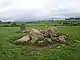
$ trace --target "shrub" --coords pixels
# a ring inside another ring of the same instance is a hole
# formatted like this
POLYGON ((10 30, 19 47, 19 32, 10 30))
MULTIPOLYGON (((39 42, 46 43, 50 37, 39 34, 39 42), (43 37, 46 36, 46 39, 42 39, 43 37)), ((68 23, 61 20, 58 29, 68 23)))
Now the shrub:
POLYGON ((12 28, 14 26, 16 26, 16 22, 15 22, 11 23, 12 28))
POLYGON ((10 25, 4 25, 1 27, 10 27, 10 25))
POLYGON ((26 29, 26 24, 21 24, 20 26, 20 30, 23 31, 26 29))

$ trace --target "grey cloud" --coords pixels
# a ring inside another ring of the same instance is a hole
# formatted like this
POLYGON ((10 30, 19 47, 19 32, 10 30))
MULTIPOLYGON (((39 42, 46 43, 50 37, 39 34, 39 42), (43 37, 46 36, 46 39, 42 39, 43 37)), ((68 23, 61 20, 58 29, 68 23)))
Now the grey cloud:
POLYGON ((66 17, 73 16, 78 17, 76 16, 80 16, 80 4, 78 4, 79 0, 44 0, 45 4, 44 2, 44 7, 35 9, 34 8, 30 9, 26 7, 28 7, 26 3, 25 3, 21 5, 20 6, 21 2, 25 1, 23 2, 29 1, 27 0, 5 0, 1 2, 0 3, 0 8, 2 8, 0 11, 0 19, 7 20, 18 20, 16 21, 21 20, 33 20, 48 19, 64 19, 66 17))
POLYGON ((1 8, 5 8, 5 7, 10 5, 11 4, 11 0, 3 0, 1 1, 0 2, 0 6, 1 8))

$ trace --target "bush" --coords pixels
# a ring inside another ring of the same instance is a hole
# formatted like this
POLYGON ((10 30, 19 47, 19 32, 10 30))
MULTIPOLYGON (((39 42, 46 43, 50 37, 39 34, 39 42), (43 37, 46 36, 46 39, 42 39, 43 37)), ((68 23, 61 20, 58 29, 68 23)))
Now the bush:
POLYGON ((20 30, 23 31, 26 29, 26 24, 21 24, 20 26, 20 30))
POLYGON ((11 23, 11 27, 16 26, 16 22, 12 22, 14 23, 11 23))
POLYGON ((10 25, 4 25, 1 27, 10 27, 10 25))

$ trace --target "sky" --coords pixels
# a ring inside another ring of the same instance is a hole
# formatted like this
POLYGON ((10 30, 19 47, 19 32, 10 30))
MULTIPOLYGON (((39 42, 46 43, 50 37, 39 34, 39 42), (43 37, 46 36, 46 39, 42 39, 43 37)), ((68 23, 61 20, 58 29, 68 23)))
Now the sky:
POLYGON ((69 17, 79 17, 80 15, 80 0, 0 0, 0 20, 5 21, 23 21, 38 20, 42 20, 47 19, 45 20, 52 19, 63 19, 69 17))

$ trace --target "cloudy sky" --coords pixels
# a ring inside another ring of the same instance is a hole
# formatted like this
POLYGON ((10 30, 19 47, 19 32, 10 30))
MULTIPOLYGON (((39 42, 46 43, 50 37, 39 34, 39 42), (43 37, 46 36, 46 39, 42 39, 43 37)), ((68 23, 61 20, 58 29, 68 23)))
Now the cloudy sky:
POLYGON ((80 0, 0 0, 0 19, 4 21, 8 21, 6 20, 12 21, 16 21, 21 20, 19 21, 27 20, 25 21, 30 20, 34 20, 49 19, 53 18, 56 19, 63 19, 67 17, 79 17, 80 15, 80 0))

